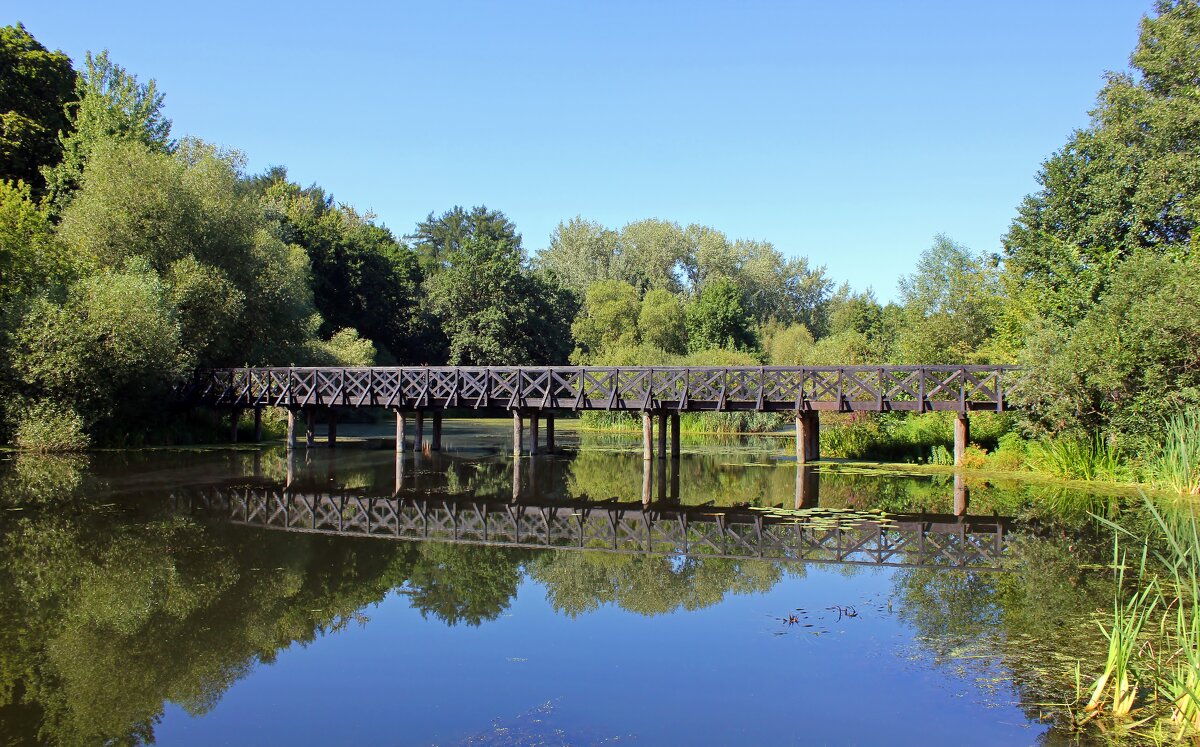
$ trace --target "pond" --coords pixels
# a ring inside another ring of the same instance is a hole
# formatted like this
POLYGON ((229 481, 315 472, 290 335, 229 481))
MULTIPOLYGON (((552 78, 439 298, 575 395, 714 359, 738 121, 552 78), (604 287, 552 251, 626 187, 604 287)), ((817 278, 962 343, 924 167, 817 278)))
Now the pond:
POLYGON ((450 421, 441 453, 396 455, 370 426, 343 426, 339 448, 287 453, 280 447, 94 453, 83 457, 8 456, 0 464, 0 730, 6 744, 158 743, 167 745, 348 744, 422 745, 1053 744, 1079 741, 1058 704, 1074 696, 1075 663, 1104 653, 1095 615, 1112 604, 1111 537, 1090 515, 1120 510, 1121 499, 1020 484, 1001 485, 827 463, 798 473, 788 439, 685 439, 682 459, 644 464, 637 435, 592 435, 559 428, 560 453, 512 460, 507 421, 450 421))

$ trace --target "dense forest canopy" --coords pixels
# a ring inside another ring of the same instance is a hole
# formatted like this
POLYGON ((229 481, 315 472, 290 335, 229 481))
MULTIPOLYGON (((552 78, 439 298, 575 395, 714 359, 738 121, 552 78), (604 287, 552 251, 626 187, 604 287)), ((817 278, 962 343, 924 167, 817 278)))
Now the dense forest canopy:
POLYGON ((936 235, 891 303, 828 276, 823 266, 757 238, 732 237, 712 227, 653 218, 610 227, 578 215, 559 224, 544 249, 530 254, 515 223, 495 208, 451 206, 400 236, 317 185, 296 185, 282 166, 248 174, 241 154, 175 132, 157 85, 118 66, 106 52, 88 55, 79 68, 16 25, 0 29, 0 348, 0 435, 19 444, 138 441, 163 437, 161 397, 170 385, 196 366, 257 364, 482 363, 732 364, 1024 363, 1030 374, 1012 399, 1025 406, 1027 433, 1098 433, 1137 446, 1153 442, 1169 413, 1200 405, 1200 262, 1193 247, 1200 207, 1200 103, 1200 8, 1194 0, 1160 1, 1143 23, 1128 71, 1107 74, 1088 126, 1072 134, 1038 171, 1039 189, 1021 203, 997 254, 988 254, 936 235))

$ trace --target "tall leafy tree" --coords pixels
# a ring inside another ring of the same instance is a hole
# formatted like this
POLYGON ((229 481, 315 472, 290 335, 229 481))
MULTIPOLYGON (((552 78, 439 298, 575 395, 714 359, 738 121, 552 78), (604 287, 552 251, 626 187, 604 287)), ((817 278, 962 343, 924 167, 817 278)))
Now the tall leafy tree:
POLYGON ((438 355, 440 346, 435 343, 431 323, 421 301, 422 274, 416 253, 398 242, 390 231, 345 205, 338 205, 319 187, 302 188, 286 180, 286 172, 276 171, 263 192, 262 203, 268 216, 277 222, 280 235, 286 242, 303 247, 311 263, 314 300, 323 320, 321 335, 328 336, 340 329, 353 328, 381 348, 388 358, 407 363, 426 362, 438 355))
POLYGON ((551 235, 550 246, 539 253, 536 260, 539 267, 554 274, 564 286, 582 296, 594 282, 609 280, 619 280, 631 283, 636 280, 630 270, 628 257, 624 254, 619 233, 593 221, 577 216, 564 223, 560 222, 551 235))
POLYGON ((70 130, 65 107, 75 98, 76 76, 69 58, 60 51, 51 52, 34 38, 22 24, 0 27, 0 180, 21 180, 39 194, 46 185, 40 170, 59 162, 62 153, 60 133, 70 130))
POLYGON ((922 254, 915 273, 901 279, 899 287, 904 309, 904 323, 898 335, 898 356, 902 362, 924 364, 969 362, 986 356, 982 349, 995 330, 1000 308, 1001 296, 995 272, 985 259, 943 235, 939 235, 931 248, 922 254))
POLYGON ((437 217, 431 212, 426 219, 418 224, 414 233, 407 237, 420 257, 421 263, 427 274, 432 274, 443 268, 450 260, 451 255, 464 248, 470 240, 475 239, 502 243, 520 250, 522 237, 516 231, 516 226, 501 211, 489 209, 485 206, 476 206, 468 210, 460 206, 456 206, 437 217))
POLYGON ((637 290, 630 284, 615 280, 595 282, 587 288, 581 310, 571 327, 572 334, 580 348, 581 356, 585 358, 590 354, 599 353, 606 348, 637 345, 640 339, 638 328, 639 302, 637 290))
POLYGON ((453 364, 510 364, 565 363, 570 350, 569 322, 575 311, 572 294, 560 288, 545 276, 526 267, 524 254, 519 245, 483 236, 469 236, 454 250, 444 255, 445 266, 426 281, 428 300, 449 341, 449 362, 453 364))
POLYGON ((751 325, 751 319, 745 310, 742 292, 732 280, 726 278, 712 281, 705 286, 687 308, 688 349, 693 352, 719 348, 734 350, 750 350, 756 347, 757 340, 751 325))
POLYGON ((1193 252, 1193 242, 1200 215, 1200 171, 1194 167, 1200 157, 1200 102, 1195 93, 1200 80, 1200 8, 1194 0, 1159 0, 1155 16, 1144 19, 1128 73, 1109 73, 1088 127, 1074 133, 1065 146, 1044 163, 1038 177, 1042 189, 1025 199, 1003 243, 1010 290, 1009 314, 1022 324, 1034 316, 1056 323, 1071 324, 1081 319, 1101 296, 1118 264, 1141 248, 1176 256, 1193 252))
POLYGON ((163 115, 164 96, 158 89, 154 80, 143 83, 120 66, 112 62, 105 51, 95 56, 89 53, 77 82, 76 101, 69 110, 69 125, 60 135, 62 155, 61 162, 44 170, 49 192, 56 205, 63 208, 80 184, 84 169, 95 148, 104 141, 126 141, 139 143, 153 152, 168 152, 174 147, 170 137, 171 121, 163 115))

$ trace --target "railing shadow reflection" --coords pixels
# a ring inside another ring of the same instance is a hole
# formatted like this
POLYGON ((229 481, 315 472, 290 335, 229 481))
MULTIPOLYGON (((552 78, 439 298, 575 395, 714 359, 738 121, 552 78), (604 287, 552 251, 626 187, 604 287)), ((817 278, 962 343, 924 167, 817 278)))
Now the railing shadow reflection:
POLYGON ((796 467, 793 507, 681 503, 681 460, 645 460, 642 470, 641 501, 614 497, 598 501, 568 489, 570 459, 546 456, 468 465, 450 455, 397 454, 391 481, 366 479, 360 488, 341 483, 333 456, 300 470, 290 457, 286 483, 264 480, 199 488, 175 494, 181 508, 218 520, 284 531, 525 548, 577 549, 603 552, 931 568, 1000 570, 1008 543, 1009 518, 968 515, 967 487, 960 477, 954 481, 952 513, 909 513, 820 506, 821 474, 815 467, 796 467), (493 470, 491 482, 462 476, 465 469, 493 470), (511 494, 494 489, 506 475, 511 472, 511 494))

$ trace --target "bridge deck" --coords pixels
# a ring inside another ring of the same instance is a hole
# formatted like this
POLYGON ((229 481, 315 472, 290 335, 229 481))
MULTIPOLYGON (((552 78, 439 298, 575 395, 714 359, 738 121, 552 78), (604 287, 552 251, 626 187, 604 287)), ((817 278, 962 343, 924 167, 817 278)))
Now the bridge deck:
POLYGON ((276 406, 294 409, 317 407, 383 407, 401 410, 457 408, 519 410, 724 411, 806 412, 811 411, 946 411, 1005 410, 1006 383, 1015 373, 1013 366, 938 366, 752 367, 372 367, 368 368, 306 367, 209 369, 198 372, 180 393, 192 404, 237 408, 276 406))

